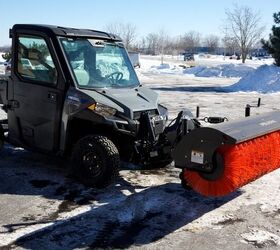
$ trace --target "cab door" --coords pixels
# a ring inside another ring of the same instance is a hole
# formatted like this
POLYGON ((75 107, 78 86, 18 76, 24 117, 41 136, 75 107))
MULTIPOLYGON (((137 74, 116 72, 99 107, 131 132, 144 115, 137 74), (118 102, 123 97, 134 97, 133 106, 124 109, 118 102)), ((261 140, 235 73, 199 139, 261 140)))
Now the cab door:
POLYGON ((64 83, 62 79, 61 72, 58 67, 58 62, 55 56, 56 54, 52 45, 50 38, 46 37, 42 34, 37 35, 25 33, 22 34, 18 33, 15 39, 13 46, 15 52, 13 60, 14 71, 13 71, 8 93, 9 105, 8 115, 9 125, 9 139, 16 144, 22 144, 29 147, 41 149, 45 151, 54 151, 58 149, 59 141, 59 136, 64 89, 64 83))

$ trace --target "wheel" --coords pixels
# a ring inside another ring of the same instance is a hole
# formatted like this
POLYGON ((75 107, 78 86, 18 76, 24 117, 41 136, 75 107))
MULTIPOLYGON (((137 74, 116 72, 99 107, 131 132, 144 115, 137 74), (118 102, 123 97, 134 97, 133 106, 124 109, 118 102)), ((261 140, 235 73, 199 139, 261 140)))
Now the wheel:
POLYGON ((74 147, 72 154, 71 160, 72 168, 72 172, 76 178, 80 181, 85 185, 100 188, 105 187, 112 183, 115 178, 118 174, 119 170, 120 162, 119 152, 113 142, 106 137, 102 136, 95 135, 92 135, 81 138, 74 147))

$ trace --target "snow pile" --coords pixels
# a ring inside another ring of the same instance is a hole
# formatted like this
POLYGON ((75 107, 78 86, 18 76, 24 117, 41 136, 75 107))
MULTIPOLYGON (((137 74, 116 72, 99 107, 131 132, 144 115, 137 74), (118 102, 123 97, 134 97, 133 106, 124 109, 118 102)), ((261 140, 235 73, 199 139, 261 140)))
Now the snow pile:
POLYGON ((174 65, 166 64, 162 64, 158 65, 154 65, 149 68, 151 69, 148 69, 148 72, 156 74, 167 74, 178 75, 182 75, 183 73, 183 68, 174 65))
POLYGON ((169 64, 159 64, 161 65, 156 65, 158 66, 154 65, 151 67, 151 68, 159 70, 166 69, 170 69, 171 68, 169 64))
POLYGON ((198 65, 200 66, 192 67, 188 68, 183 71, 186 75, 187 74, 195 76, 199 74, 199 73, 204 71, 207 67, 205 66, 198 65))
POLYGON ((163 74, 174 74, 190 76, 203 77, 227 77, 229 78, 234 77, 239 78, 243 77, 247 75, 251 72, 254 71, 254 68, 248 66, 237 64, 226 64, 220 65, 213 67, 209 67, 200 65, 195 67, 192 67, 185 69, 179 66, 167 64, 164 64, 160 65, 155 65, 151 66, 148 70, 150 73, 163 74))
POLYGON ((250 67, 243 65, 227 64, 223 64, 225 65, 221 65, 214 67, 199 66, 187 69, 183 72, 186 74, 192 74, 198 77, 243 77, 247 75, 254 70, 252 67, 250 67))
POLYGON ((235 92, 238 91, 255 91, 265 93, 272 92, 276 92, 280 91, 280 67, 278 67, 274 65, 263 65, 246 76, 244 77, 238 82, 227 88, 227 90, 235 92))
POLYGON ((235 65, 236 64, 229 64, 225 65, 221 65, 222 76, 225 77, 242 77, 246 76, 255 70, 254 68, 247 66, 239 64, 235 65))
POLYGON ((258 248, 260 248, 276 246, 280 245, 280 237, 277 235, 270 232, 258 229, 252 229, 251 231, 247 233, 241 234, 241 236, 244 240, 250 244, 252 244, 258 248))

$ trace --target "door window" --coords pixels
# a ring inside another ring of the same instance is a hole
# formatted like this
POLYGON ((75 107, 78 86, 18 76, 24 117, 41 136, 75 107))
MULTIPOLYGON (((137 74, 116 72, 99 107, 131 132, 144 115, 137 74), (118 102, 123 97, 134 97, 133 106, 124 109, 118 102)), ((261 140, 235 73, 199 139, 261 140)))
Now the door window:
POLYGON ((53 60, 46 42, 43 38, 39 37, 24 36, 20 36, 18 44, 18 54, 17 71, 20 76, 26 80, 33 81, 44 84, 51 85, 55 85, 57 81, 57 71, 54 64, 53 60))

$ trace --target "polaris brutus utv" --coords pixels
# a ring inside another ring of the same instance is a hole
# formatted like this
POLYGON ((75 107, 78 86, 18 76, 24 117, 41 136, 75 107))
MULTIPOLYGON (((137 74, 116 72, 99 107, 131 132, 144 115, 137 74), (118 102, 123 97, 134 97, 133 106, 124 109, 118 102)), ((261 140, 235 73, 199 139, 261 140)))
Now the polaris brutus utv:
POLYGON ((120 162, 120 156, 127 161, 139 162, 148 165, 164 166, 171 162, 170 147, 164 132, 167 119, 167 109, 158 103, 158 94, 148 88, 141 86, 120 37, 103 32, 42 25, 14 25, 10 32, 12 40, 12 67, 11 76, 7 79, 2 79, 0 86, 3 109, 7 112, 8 120, 1 121, 2 127, 0 141, 6 140, 13 145, 21 146, 28 149, 60 155, 70 156, 74 174, 85 184, 96 186, 106 186, 117 173, 120 162), (9 132, 4 136, 5 131, 9 132))
MULTIPOLYGON (((141 85, 138 79, 120 38, 104 32, 42 25, 29 25, 17 24, 9 31, 12 42, 12 64, 11 75, 5 79, 0 80, 0 100, 3 110, 7 112, 7 119, 0 121, 0 146, 5 140, 14 145, 56 155, 70 156, 72 171, 80 181, 87 185, 98 187, 106 186, 111 182, 118 172, 121 158, 153 167, 166 165, 174 159, 176 167, 182 168, 181 178, 184 183, 190 182, 194 189, 206 195, 220 195, 221 184, 226 176, 228 181, 228 169, 232 169, 226 157, 224 146, 234 147, 245 141, 279 130, 279 113, 251 118, 233 123, 229 122, 218 125, 214 128, 201 127, 199 123, 188 110, 181 111, 173 122, 167 126, 168 110, 158 103, 158 94, 152 90, 141 85)), ((244 183, 231 185, 223 194, 227 193, 244 183)), ((211 119, 217 122, 224 119, 211 119)))

